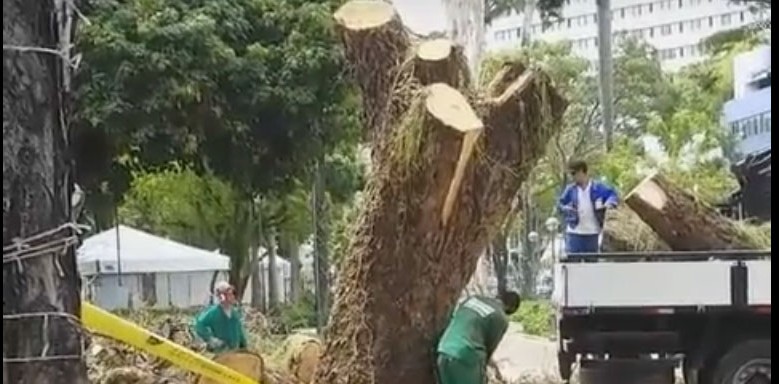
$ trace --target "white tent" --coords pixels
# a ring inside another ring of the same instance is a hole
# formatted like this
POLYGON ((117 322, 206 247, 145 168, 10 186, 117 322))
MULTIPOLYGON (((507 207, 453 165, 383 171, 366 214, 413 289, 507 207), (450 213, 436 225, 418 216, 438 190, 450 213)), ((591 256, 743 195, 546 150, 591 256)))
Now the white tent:
POLYGON ((226 278, 226 273, 229 269, 229 258, 219 254, 182 244, 125 226, 119 225, 118 232, 116 227, 86 239, 77 252, 79 269, 81 274, 87 282, 85 285, 87 298, 104 308, 109 309, 136 307, 140 305, 152 305, 156 307, 186 307, 202 305, 208 300, 211 282, 216 278, 226 278))

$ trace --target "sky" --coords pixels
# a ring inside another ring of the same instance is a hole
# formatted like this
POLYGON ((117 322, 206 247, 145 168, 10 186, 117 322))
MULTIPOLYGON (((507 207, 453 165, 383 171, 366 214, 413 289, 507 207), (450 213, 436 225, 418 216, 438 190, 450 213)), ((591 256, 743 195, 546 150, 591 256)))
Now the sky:
POLYGON ((407 27, 420 34, 427 34, 431 32, 444 30, 446 23, 444 9, 441 0, 393 0, 392 2, 407 27))

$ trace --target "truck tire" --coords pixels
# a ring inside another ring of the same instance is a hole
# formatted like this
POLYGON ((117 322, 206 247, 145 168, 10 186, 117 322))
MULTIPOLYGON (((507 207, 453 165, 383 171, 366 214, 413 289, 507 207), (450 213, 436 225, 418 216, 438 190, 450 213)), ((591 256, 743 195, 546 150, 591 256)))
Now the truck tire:
POLYGON ((657 362, 636 360, 617 360, 615 361, 583 361, 579 370, 579 384, 586 384, 673 384, 675 380, 673 365, 663 364, 658 364, 657 362))
POLYGON ((712 384, 771 384, 771 340, 749 340, 740 343, 731 348, 719 361, 714 369, 712 384))

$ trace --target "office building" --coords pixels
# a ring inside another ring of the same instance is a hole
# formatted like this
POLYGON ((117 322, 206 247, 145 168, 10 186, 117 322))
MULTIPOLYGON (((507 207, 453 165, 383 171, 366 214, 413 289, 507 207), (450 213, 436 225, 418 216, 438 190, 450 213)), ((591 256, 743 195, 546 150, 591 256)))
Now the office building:
MULTIPOLYGON (((770 11, 752 13, 745 5, 737 5, 725 0, 612 0, 612 29, 615 49, 620 37, 627 36, 642 38, 656 48, 665 70, 675 70, 699 60, 703 57, 702 41, 716 33, 748 25, 759 28, 770 22, 770 11)), ((569 0, 562 10, 562 19, 547 25, 542 24, 537 11, 528 32, 531 40, 561 41, 566 40, 571 41, 574 52, 596 64, 598 59, 598 18, 595 0, 569 0)), ((493 21, 486 36, 488 50, 510 48, 519 43, 522 33, 524 14, 513 13, 493 21)))
POLYGON ((730 215, 737 218, 764 221, 771 221, 771 50, 770 46, 762 46, 750 51, 736 56, 733 61, 733 99, 726 102, 723 108, 723 119, 726 127, 734 140, 733 173, 738 181, 740 188, 726 204, 730 215))
POLYGON ((735 56, 733 63, 733 84, 734 90, 733 99, 725 103, 723 110, 724 121, 734 140, 737 157, 742 157, 758 153, 771 148, 771 46, 762 46, 751 51, 735 56))

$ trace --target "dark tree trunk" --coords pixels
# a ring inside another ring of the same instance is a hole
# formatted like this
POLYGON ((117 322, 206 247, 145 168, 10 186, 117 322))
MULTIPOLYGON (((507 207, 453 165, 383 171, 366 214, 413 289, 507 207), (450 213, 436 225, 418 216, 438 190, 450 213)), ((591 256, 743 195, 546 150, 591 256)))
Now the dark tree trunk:
POLYGON ((509 253, 507 245, 507 228, 505 228, 492 240, 491 249, 492 262, 497 281, 497 287, 499 294, 507 291, 507 276, 509 257, 509 253))
POLYGON ((268 247, 268 260, 267 267, 268 265, 267 277, 268 285, 267 283, 268 299, 268 309, 272 311, 278 308, 279 299, 278 284, 279 280, 277 270, 277 238, 275 229, 271 229, 270 233, 268 237, 269 241, 267 245, 268 247))
POLYGON ((296 302, 301 299, 302 286, 301 265, 299 251, 299 245, 292 235, 284 234, 280 240, 283 255, 289 260, 290 266, 290 299, 292 303, 296 302))
MULTIPOLYGON (((70 161, 66 155, 68 138, 65 108, 66 94, 63 87, 63 59, 52 53, 24 50, 25 46, 57 50, 59 42, 56 1, 5 0, 3 4, 4 71, 3 76, 3 231, 4 259, 8 256, 5 247, 20 239, 54 229, 69 221, 71 192, 70 161), (6 45, 23 47, 18 49, 6 48, 6 45)), ((61 250, 3 264, 3 359, 28 359, 29 362, 3 362, 3 383, 24 384, 51 383, 88 383, 84 362, 79 357, 81 350, 80 330, 75 318, 80 316, 79 280, 73 247, 69 246, 65 252, 61 250), (70 317, 51 315, 46 319, 38 313, 59 313, 70 317), (49 360, 40 359, 44 350, 49 360), (56 355, 75 357, 57 359, 56 355), (24 313, 32 316, 19 318, 24 313)), ((68 230, 40 239, 39 244, 72 235, 68 230)))

